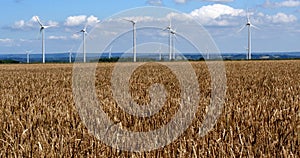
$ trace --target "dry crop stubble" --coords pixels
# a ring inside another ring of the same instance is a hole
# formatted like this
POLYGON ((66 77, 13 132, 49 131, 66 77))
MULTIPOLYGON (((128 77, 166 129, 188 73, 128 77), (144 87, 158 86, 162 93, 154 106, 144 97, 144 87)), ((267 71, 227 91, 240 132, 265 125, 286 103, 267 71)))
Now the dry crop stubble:
MULTIPOLYGON (((0 95, 1 99, 0 106, 0 156, 38 157, 43 156, 63 156, 67 157, 76 156, 123 157, 208 157, 266 156, 270 157, 277 156, 299 157, 300 126, 300 80, 300 61, 234 61, 226 62, 227 88, 226 100, 223 112, 213 130, 203 137, 199 137, 198 134, 206 109, 210 102, 211 88, 209 72, 204 62, 197 62, 191 63, 198 78, 201 95, 199 107, 192 125, 174 142, 162 148, 148 152, 131 152, 121 151, 107 146, 90 134, 82 122, 79 116, 73 100, 72 87, 72 65, 67 64, 25 65, 0 65, 0 95)), ((132 97, 141 107, 150 102, 148 87, 154 83, 162 83, 168 93, 166 101, 162 109, 156 114, 148 118, 139 118, 126 113, 115 102, 112 95, 110 81, 115 63, 98 63, 95 85, 100 106, 114 122, 119 124, 125 129, 136 131, 147 131, 163 127, 172 117, 178 108, 180 88, 177 79, 168 68, 156 63, 149 63, 138 68, 130 78, 130 88, 132 97)))

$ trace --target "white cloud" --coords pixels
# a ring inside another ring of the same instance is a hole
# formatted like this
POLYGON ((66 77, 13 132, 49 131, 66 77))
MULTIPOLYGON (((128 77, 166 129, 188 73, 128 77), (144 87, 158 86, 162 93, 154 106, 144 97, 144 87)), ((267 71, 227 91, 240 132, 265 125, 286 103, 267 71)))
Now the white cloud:
POLYGON ((155 6, 162 6, 163 4, 162 0, 147 0, 147 4, 155 6))
MULTIPOLYGON (((235 0, 203 0, 202 1, 212 2, 225 3, 232 2, 235 0)), ((174 0, 175 3, 181 4, 188 3, 186 2, 190 0, 188 0, 174 0)))
POLYGON ((80 39, 81 37, 81 35, 79 34, 74 34, 70 37, 73 39, 80 39))
POLYGON ((0 43, 12 43, 14 41, 12 39, 6 38, 4 39, 0 39, 0 43))
POLYGON ((80 15, 78 16, 70 16, 66 19, 65 24, 67 26, 77 26, 82 24, 86 21, 86 17, 88 16, 84 15, 80 15))
MULTIPOLYGON (((14 24, 12 26, 8 27, 8 28, 16 30, 27 30, 39 27, 39 25, 34 15, 30 20, 24 21, 26 20, 21 20, 14 22, 14 24)), ((45 23, 42 24, 47 25, 54 27, 56 27, 60 24, 58 22, 50 20, 51 21, 49 21, 45 23)))
POLYGON ((294 0, 286 0, 288 1, 284 1, 280 3, 279 2, 279 6, 284 7, 296 7, 300 6, 300 1, 294 0))
MULTIPOLYGON (((210 5, 204 6, 191 12, 190 15, 199 20, 201 24, 211 26, 234 26, 240 24, 241 24, 241 19, 246 17, 246 11, 242 9, 236 9, 226 5, 220 4, 212 4, 214 5, 210 5)), ((268 23, 274 23, 278 24, 291 23, 297 21, 297 17, 295 15, 289 14, 290 15, 280 12, 274 15, 268 15, 260 12, 256 13, 252 12, 249 12, 249 13, 251 17, 251 22, 255 24, 268 25, 268 23)))
POLYGON ((64 26, 76 26, 88 24, 89 25, 95 25, 95 24, 100 22, 100 20, 98 19, 99 18, 92 15, 88 17, 85 15, 79 15, 77 16, 70 16, 66 19, 64 24, 66 25, 64 26))
POLYGON ((57 27, 59 24, 59 23, 51 20, 46 24, 53 27, 57 27))
POLYGON ((12 28, 17 29, 22 29, 25 25, 25 21, 23 20, 19 20, 21 21, 16 21, 12 27, 12 28))
POLYGON ((272 8, 287 7, 296 7, 300 6, 300 1, 298 0, 285 0, 281 2, 271 2, 270 0, 266 0, 264 4, 263 3, 263 7, 268 8, 272 8))
POLYGON ((216 2, 225 3, 229 2, 233 2, 235 0, 205 0, 203 1, 216 2))
POLYGON ((55 40, 66 40, 68 38, 65 36, 49 36, 48 39, 55 40))
POLYGON ((107 36, 114 36, 118 34, 117 32, 109 31, 103 31, 103 34, 107 36))
POLYGON ((187 2, 187 0, 173 0, 177 3, 181 3, 182 4, 187 2))
POLYGON ((0 39, 0 45, 3 46, 8 47, 17 46, 14 44, 14 40, 13 39, 5 38, 4 39, 0 39))
POLYGON ((212 5, 204 6, 199 9, 197 9, 191 12, 192 17, 193 16, 206 17, 214 19, 221 17, 223 15, 237 16, 241 15, 244 11, 241 9, 235 9, 229 6, 221 4, 216 4, 212 5))
POLYGON ((87 20, 87 24, 92 26, 100 22, 100 20, 98 19, 99 18, 92 15, 88 17, 87 20))
POLYGON ((214 5, 210 5, 204 6, 191 12, 190 15, 194 17, 200 21, 202 25, 218 25, 222 26, 231 25, 229 21, 231 17, 243 16, 245 15, 245 11, 242 9, 235 9, 229 6, 221 4, 212 4, 214 5))
POLYGON ((272 16, 268 15, 267 16, 266 18, 272 22, 273 23, 291 23, 297 21, 297 17, 293 15, 289 15, 279 12, 281 13, 277 13, 277 14, 272 16))
POLYGON ((34 41, 27 39, 22 39, 22 38, 18 40, 21 42, 29 42, 29 43, 34 41))

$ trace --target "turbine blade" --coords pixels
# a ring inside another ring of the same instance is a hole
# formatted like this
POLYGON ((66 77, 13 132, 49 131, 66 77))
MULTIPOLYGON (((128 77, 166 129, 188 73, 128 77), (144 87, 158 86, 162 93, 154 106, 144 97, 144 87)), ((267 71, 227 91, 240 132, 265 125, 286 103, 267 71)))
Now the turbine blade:
POLYGON ((133 23, 131 24, 136 24, 136 21, 131 20, 127 19, 121 19, 129 22, 133 23))
POLYGON ((43 26, 45 30, 46 29, 51 27, 55 27, 51 25, 49 26, 43 26))
POLYGON ((162 32, 163 31, 169 30, 169 27, 165 27, 167 28, 162 28, 162 32))
POLYGON ((177 42, 178 40, 176 33, 174 33, 173 36, 174 37, 177 42))
POLYGON ((249 9, 247 7, 247 22, 250 22, 250 18, 249 9))
POLYGON ((246 26, 245 24, 244 26, 237 31, 237 33, 241 32, 246 26))
POLYGON ((251 27, 253 27, 255 29, 260 30, 260 28, 254 25, 251 25, 251 27))
POLYGON ((85 34, 87 35, 85 36, 91 40, 93 40, 93 39, 92 35, 91 37, 87 32, 85 34))
POLYGON ((42 27, 43 25, 40 20, 38 16, 35 16, 36 19, 40 26, 42 27))
POLYGON ((88 22, 87 22, 84 27, 84 30, 86 30, 88 26, 88 22))
POLYGON ((36 33, 35 39, 38 40, 39 40, 41 35, 41 31, 40 31, 36 33))
POLYGON ((130 20, 122 18, 124 19, 121 19, 129 22, 132 22, 130 20))

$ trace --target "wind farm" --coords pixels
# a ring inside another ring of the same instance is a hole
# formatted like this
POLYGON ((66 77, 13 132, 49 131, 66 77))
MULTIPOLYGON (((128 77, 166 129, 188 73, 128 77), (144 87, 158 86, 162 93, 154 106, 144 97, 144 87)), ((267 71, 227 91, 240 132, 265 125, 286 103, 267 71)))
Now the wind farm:
MULTIPOLYGON (((247 40, 247 45, 245 57, 242 52, 238 53, 222 52, 223 60, 266 60, 289 59, 298 59, 299 57, 297 52, 285 53, 284 54, 279 52, 277 53, 259 52, 261 53, 256 52, 253 57, 253 51, 252 45, 253 41, 252 29, 260 30, 262 32, 264 31, 260 29, 251 22, 250 12, 247 9, 246 16, 246 23, 237 31, 240 35, 246 27, 247 29, 247 38, 245 37, 243 38, 247 40)), ((176 52, 175 43, 178 43, 178 46, 184 47, 178 38, 182 38, 182 36, 177 37, 178 33, 172 24, 172 17, 169 17, 164 20, 169 22, 168 26, 164 27, 161 24, 162 31, 168 33, 167 43, 169 47, 168 54, 169 52, 168 59, 170 61, 182 60, 183 58, 194 61, 199 60, 220 60, 213 58, 213 52, 208 51, 208 48, 203 47, 201 52, 195 52, 191 51, 179 52, 181 53, 176 59, 176 52)), ((90 25, 87 21, 82 28, 75 34, 81 34, 82 40, 81 39, 82 62, 85 63, 87 62, 87 58, 91 58, 88 62, 96 62, 98 58, 108 58, 108 61, 110 60, 113 53, 115 57, 120 58, 125 51, 121 51, 113 52, 111 50, 104 56, 105 52, 97 51, 99 52, 93 53, 87 52, 86 48, 87 42, 92 42, 91 37, 88 35, 87 28, 90 25), (96 54, 103 54, 100 56, 96 54), (87 40, 87 37, 91 39, 87 40)), ((133 28, 131 29, 132 35, 132 61, 136 62, 140 60, 137 54, 137 38, 145 40, 143 35, 137 34, 137 29, 136 27, 137 21, 125 17, 118 20, 120 20, 131 23, 133 28)), ((69 52, 70 50, 63 53, 56 53, 52 51, 51 56, 52 56, 49 60, 51 63, 56 62, 68 62, 72 61, 72 53, 75 62, 76 56, 81 55, 80 51, 69 52), (68 53, 69 56, 61 57, 64 53, 68 53), (57 58, 57 61, 52 59, 57 58), (58 57, 53 57, 56 55, 58 57)), ((39 29, 41 37, 41 52, 42 56, 41 59, 41 63, 46 63, 45 34, 45 30, 52 27, 56 27, 53 25, 44 25, 41 21, 38 16, 34 16, 35 20, 39 24, 40 28, 39 29)), ((23 63, 25 60, 20 57, 8 59, 14 61, 14 63, 23 63)), ((32 52, 33 62, 35 63, 39 63, 39 57, 33 57, 38 55, 36 52, 32 52)), ((147 56, 142 51, 143 58, 153 58, 151 53, 147 56)), ((165 40, 167 39, 158 34, 157 36, 160 38, 157 42, 161 42, 161 38, 165 40)), ((97 22, 90 26, 95 28, 98 22, 97 22)), ((160 56, 159 61, 164 57, 160 56)), ((161 52, 161 54, 164 54, 168 52, 161 52)), ((0 60, 3 60, 6 58, 2 59, 0 55, 0 60)), ((180 23, 176 22, 179 27, 180 23)), ((154 35, 156 35, 152 32, 149 32, 154 35)), ((76 61, 80 63, 80 60, 76 61)))
POLYGON ((22 0, 9 3, 6 7, 14 6, 20 13, 5 19, 7 24, 0 29, 0 156, 9 157, 175 157, 299 157, 300 129, 300 48, 298 44, 299 32, 298 11, 293 10, 293 5, 300 6, 295 0, 290 5, 290 0, 259 2, 247 2, 251 7, 260 6, 254 11, 237 1, 146 1, 149 6, 131 9, 127 7, 140 2, 128 1, 93 1, 93 3, 54 1, 39 5, 30 1, 22 0), (156 5, 174 7, 168 9, 156 5), (121 8, 126 10, 116 13, 121 8), (34 37, 39 33, 39 38, 34 37))

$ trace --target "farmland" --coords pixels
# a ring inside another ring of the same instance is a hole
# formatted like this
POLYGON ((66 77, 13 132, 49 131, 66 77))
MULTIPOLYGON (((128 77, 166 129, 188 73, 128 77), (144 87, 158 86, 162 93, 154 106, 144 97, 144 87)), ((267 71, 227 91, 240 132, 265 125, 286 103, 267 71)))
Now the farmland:
MULTIPOLYGON (((201 96, 196 116, 189 128, 173 142, 162 148, 156 150, 144 152, 132 152, 119 150, 106 145, 91 134, 82 122, 75 105, 72 90, 72 76, 73 64, 58 64, 0 65, 0 157, 72 157, 178 157, 293 157, 300 157, 300 61, 225 61, 227 88, 224 108, 220 117, 214 128, 202 138, 198 135, 205 113, 205 107, 209 105, 211 92, 210 75, 204 62, 195 62, 191 63, 198 79, 201 96)), ((180 89, 176 78, 168 68, 156 63, 151 63, 141 66, 135 71, 130 79, 130 88, 132 97, 137 104, 142 105, 149 103, 150 99, 147 89, 154 83, 160 83, 164 85, 169 95, 163 108, 156 114, 149 118, 139 118, 126 113, 118 107, 112 95, 110 81, 114 66, 114 63, 99 63, 96 72, 97 79, 95 83, 98 100, 101 100, 101 107, 115 123, 119 123, 125 128, 132 131, 147 131, 159 128, 167 124, 179 108, 175 98, 179 98, 180 89)))

